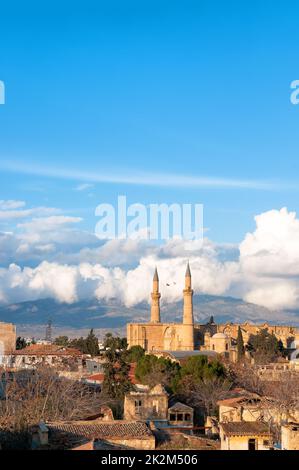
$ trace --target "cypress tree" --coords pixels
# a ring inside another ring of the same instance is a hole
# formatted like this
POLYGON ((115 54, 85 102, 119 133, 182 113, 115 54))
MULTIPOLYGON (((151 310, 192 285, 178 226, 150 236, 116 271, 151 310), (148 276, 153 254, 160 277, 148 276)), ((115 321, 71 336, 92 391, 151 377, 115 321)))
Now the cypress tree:
POLYGON ((240 326, 238 327, 237 344, 237 349, 238 359, 242 358, 244 355, 245 350, 244 349, 244 343, 242 333, 240 326))

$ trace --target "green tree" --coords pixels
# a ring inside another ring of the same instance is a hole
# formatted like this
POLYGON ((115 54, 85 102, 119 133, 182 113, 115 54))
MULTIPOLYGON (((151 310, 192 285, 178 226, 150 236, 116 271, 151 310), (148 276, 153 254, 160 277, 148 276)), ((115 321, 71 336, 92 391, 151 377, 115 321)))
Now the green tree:
POLYGON ((151 387, 160 383, 171 391, 175 388, 178 381, 180 377, 180 365, 176 363, 162 357, 159 358, 154 355, 149 354, 143 356, 139 359, 137 363, 135 372, 135 376, 141 383, 149 385, 151 387))
POLYGON ((91 356, 95 356, 99 355, 99 350, 98 339, 94 333, 93 329, 91 329, 85 341, 85 351, 83 351, 87 354, 90 354, 91 356))
POLYGON ((104 344, 105 349, 104 356, 106 360, 103 366, 104 368, 104 379, 102 387, 102 392, 104 396, 108 397, 112 400, 117 400, 117 418, 121 413, 122 401, 124 396, 132 387, 129 377, 130 366, 127 360, 127 343, 126 338, 114 337, 109 333, 105 335, 104 344))
POLYGON ((190 376, 194 382, 198 382, 206 378, 218 377, 219 378, 226 378, 226 371, 224 365, 220 361, 216 360, 209 361, 207 356, 203 355, 198 355, 189 357, 181 369, 181 377, 190 376))
POLYGON ((136 363, 145 355, 145 351, 141 346, 137 345, 133 346, 127 351, 127 361, 131 363, 136 363))
POLYGON ((69 347, 71 347, 80 350, 84 355, 86 352, 86 340, 82 337, 78 338, 77 340, 77 338, 73 339, 69 342, 69 347))
POLYGON ((17 336, 16 343, 16 350, 24 349, 27 345, 27 343, 25 339, 19 336, 18 338, 17 336))
POLYGON ((261 363, 265 363, 270 362, 276 359, 280 354, 279 347, 279 343, 277 339, 273 333, 269 333, 267 329, 262 329, 255 335, 250 335, 249 340, 250 347, 253 356, 257 362, 261 363))
MULTIPOLYGON (((87 337, 85 338, 82 337, 74 339, 68 342, 68 346, 71 347, 75 348, 79 350, 84 354, 90 354, 91 356, 95 356, 99 355, 99 352, 98 339, 94 333, 93 329, 91 329, 87 337)), ((63 338, 65 337, 61 337, 59 338, 63 338)))
POLYGON ((238 360, 240 360, 244 355, 245 350, 244 349, 244 344, 242 332, 240 326, 238 327, 237 342, 237 352, 238 360))
POLYGON ((201 355, 197 356, 190 356, 182 366, 180 373, 180 379, 177 384, 175 391, 184 401, 194 407, 199 418, 211 413, 215 413, 217 400, 225 397, 231 386, 231 380, 227 377, 227 373, 223 364, 218 360, 209 360, 207 356, 201 355))
POLYGON ((69 344, 69 340, 68 336, 60 336, 56 338, 55 337, 54 343, 55 345, 67 347, 69 344))

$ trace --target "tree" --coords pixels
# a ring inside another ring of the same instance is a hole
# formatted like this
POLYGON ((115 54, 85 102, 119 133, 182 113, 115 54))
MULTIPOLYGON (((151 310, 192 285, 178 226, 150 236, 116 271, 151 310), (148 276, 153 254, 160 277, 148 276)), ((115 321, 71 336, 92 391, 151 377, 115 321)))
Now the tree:
POLYGON ((229 375, 235 386, 242 388, 248 391, 253 393, 262 394, 264 385, 262 380, 259 374, 257 369, 248 362, 245 361, 241 363, 240 362, 236 363, 231 363, 229 367, 229 375))
POLYGON ((217 360, 209 361, 207 357, 208 356, 200 355, 198 356, 193 356, 189 357, 181 369, 181 376, 182 378, 188 375, 197 383, 205 378, 219 377, 225 378, 226 372, 225 368, 221 362, 217 360))
POLYGON ((127 355, 126 357, 128 362, 132 363, 136 363, 145 355, 145 351, 142 347, 138 345, 134 345, 127 351, 127 355))
POLYGON ((0 427, 11 432, 11 438, 16 435, 29 433, 29 428, 41 421, 71 421, 81 419, 85 419, 95 414, 105 402, 98 392, 87 386, 77 381, 70 380, 58 376, 54 370, 43 366, 30 371, 24 371, 12 373, 6 373, 2 380, 4 387, 4 393, 5 399, 0 400, 0 427))
POLYGON ((104 368, 104 379, 102 387, 102 392, 105 397, 109 397, 113 401, 118 400, 118 414, 121 414, 121 407, 123 398, 126 392, 128 392, 132 387, 129 377, 130 366, 126 359, 127 351, 127 343, 126 338, 114 337, 110 334, 106 334, 104 342, 104 346, 105 350, 104 357, 106 361, 103 366, 104 368))
POLYGON ((65 347, 69 346, 69 340, 68 336, 61 336, 57 337, 54 341, 55 346, 56 345, 65 347))
POLYGON ((240 326, 238 327, 237 342, 237 352, 238 360, 239 360, 244 357, 244 352, 245 352, 244 348, 244 344, 242 332, 240 326))
POLYGON ((95 335, 93 329, 91 329, 85 341, 85 351, 83 351, 87 354, 90 354, 91 356, 95 356, 99 355, 99 350, 98 339, 95 335))
POLYGON ((190 356, 180 369, 180 380, 177 382, 176 391, 182 398, 186 402, 197 409, 197 411, 206 416, 215 413, 217 401, 225 397, 232 385, 232 383, 223 364, 218 360, 209 361, 208 356, 201 355, 197 356, 190 356))
MULTIPOLYGON (((91 329, 87 337, 85 338, 81 337, 77 339, 74 339, 68 342, 67 346, 69 346, 75 348, 79 350, 84 354, 90 354, 91 356, 95 356, 99 355, 99 352, 98 339, 94 333, 93 329, 91 329)), ((63 342, 63 338, 68 338, 66 337, 61 337, 63 342)))
POLYGON ((151 387, 160 383, 170 390, 174 389, 180 377, 180 365, 176 363, 162 357, 159 358, 154 355, 148 354, 141 357, 137 363, 135 372, 135 376, 141 383, 149 385, 151 387))
POLYGON ((73 339, 70 341, 69 342, 69 347, 71 347, 80 350, 84 355, 86 352, 86 340, 82 337, 78 338, 77 340, 77 338, 73 339))
POLYGON ((279 349, 279 344, 277 339, 273 333, 269 334, 268 329, 262 329, 255 335, 250 335, 249 339, 249 343, 251 348, 253 357, 257 363, 266 363, 271 362, 277 358, 280 354, 279 349))
POLYGON ((264 381, 263 386, 264 404, 267 403, 269 408, 273 411, 274 410, 284 420, 286 416, 288 421, 295 421, 298 414, 299 406, 299 378, 297 372, 285 371, 280 380, 272 381, 264 381))
POLYGON ((204 417, 214 415, 217 413, 217 402, 222 399, 226 398, 232 386, 232 382, 227 379, 215 376, 209 377, 205 377, 198 382, 190 381, 190 377, 186 376, 182 383, 184 389, 187 394, 187 400, 190 405, 201 408, 204 412, 204 417))
POLYGON ((19 336, 18 338, 17 336, 16 343, 16 350, 24 349, 27 345, 27 343, 25 339, 19 336))

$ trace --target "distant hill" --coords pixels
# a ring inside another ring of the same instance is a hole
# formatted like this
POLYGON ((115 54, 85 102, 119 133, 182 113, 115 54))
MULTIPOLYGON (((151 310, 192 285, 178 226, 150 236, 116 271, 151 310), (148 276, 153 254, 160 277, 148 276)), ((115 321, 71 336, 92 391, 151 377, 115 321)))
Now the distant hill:
MULTIPOLYGON (((71 304, 59 303, 52 299, 41 299, 34 301, 28 301, 0 307, 0 321, 16 323, 18 329, 18 333, 32 335, 40 337, 44 336, 45 325, 50 318, 52 321, 55 335, 67 333, 71 336, 78 336, 93 328, 97 331, 102 332, 113 330, 124 334, 126 322, 148 321, 150 313, 150 308, 148 304, 144 303, 128 308, 118 303, 116 299, 109 302, 99 301, 95 299, 81 301, 71 304)), ((194 295, 194 312, 195 322, 204 323, 213 315, 217 323, 230 321, 237 322, 250 321, 254 323, 267 321, 273 323, 299 325, 299 311, 271 311, 263 307, 248 303, 236 298, 206 295, 194 295)), ((183 303, 180 301, 161 305, 161 316, 164 321, 177 322, 182 320, 183 303)))

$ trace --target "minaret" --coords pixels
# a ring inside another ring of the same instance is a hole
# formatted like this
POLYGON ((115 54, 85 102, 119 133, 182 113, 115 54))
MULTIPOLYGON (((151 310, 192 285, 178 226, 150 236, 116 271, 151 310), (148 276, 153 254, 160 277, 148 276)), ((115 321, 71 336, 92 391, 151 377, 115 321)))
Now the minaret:
POLYGON ((193 291, 191 287, 191 275, 189 263, 188 261, 185 277, 185 289, 183 290, 184 300, 183 321, 184 324, 189 324, 189 325, 194 323, 193 316, 193 291))
POLYGON ((191 276, 190 267, 188 261, 185 277, 185 288, 183 291, 184 302, 183 313, 184 337, 184 348, 187 350, 194 350, 194 330, 193 307, 193 292, 191 282, 191 276))
POLYGON ((151 294, 152 301, 151 308, 151 322, 154 323, 160 323, 160 299, 161 295, 159 292, 159 279, 157 269, 156 267, 153 279, 153 291, 151 294))

